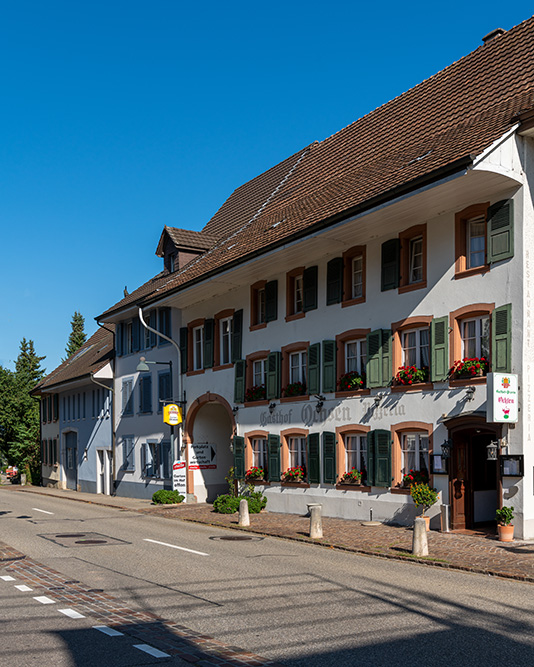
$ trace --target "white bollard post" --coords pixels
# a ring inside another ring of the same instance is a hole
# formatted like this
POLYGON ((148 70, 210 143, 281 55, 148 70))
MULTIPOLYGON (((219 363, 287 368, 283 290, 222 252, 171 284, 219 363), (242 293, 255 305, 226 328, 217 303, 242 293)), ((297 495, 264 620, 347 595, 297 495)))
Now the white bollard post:
POLYGON ((412 553, 417 556, 428 556, 428 545, 427 536, 426 523, 423 517, 417 517, 414 522, 413 535, 412 553))
POLYGON ((239 505, 239 527, 246 527, 250 526, 249 511, 248 503, 246 499, 241 499, 239 505))
POLYGON ((322 506, 321 504, 315 504, 310 506, 310 538, 323 538, 322 522, 322 518, 321 514, 322 506))

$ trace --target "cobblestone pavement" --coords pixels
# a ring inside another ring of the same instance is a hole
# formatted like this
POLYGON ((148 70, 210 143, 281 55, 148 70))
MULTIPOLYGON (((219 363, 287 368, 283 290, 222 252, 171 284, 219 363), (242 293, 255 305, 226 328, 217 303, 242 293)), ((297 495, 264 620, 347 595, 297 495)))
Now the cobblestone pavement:
POLYGON ((430 565, 534 582, 534 541, 499 542, 494 535, 488 534, 477 535, 439 532, 433 530, 428 533, 429 557, 422 559, 411 556, 412 532, 410 528, 381 524, 377 526, 366 526, 357 521, 323 517, 323 540, 313 540, 309 538, 309 518, 304 516, 265 512, 250 516, 250 528, 238 528, 238 515, 226 515, 214 513, 210 504, 183 504, 179 506, 153 506, 149 500, 130 499, 36 487, 18 487, 18 490, 124 508, 176 520, 189 521, 312 543, 316 543, 325 547, 338 548, 363 554, 423 563, 430 565))
POLYGON ((282 667, 278 662, 267 660, 237 647, 229 646, 212 638, 175 623, 164 620, 149 612, 136 610, 127 606, 118 599, 99 590, 89 588, 79 581, 68 580, 60 573, 37 562, 0 541, 0 571, 3 576, 8 575, 30 587, 33 591, 42 594, 58 603, 66 604, 71 609, 84 616, 94 618, 96 622, 119 631, 143 642, 173 657, 179 658, 187 663, 200 667, 282 667))

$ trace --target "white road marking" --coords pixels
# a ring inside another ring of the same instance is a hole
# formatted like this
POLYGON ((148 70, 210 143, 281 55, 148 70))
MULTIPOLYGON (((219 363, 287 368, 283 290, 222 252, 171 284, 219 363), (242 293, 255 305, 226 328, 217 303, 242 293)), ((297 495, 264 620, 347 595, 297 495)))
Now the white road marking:
POLYGON ((209 554, 203 552, 197 551, 174 545, 158 541, 146 538, 144 538, 144 541, 146 541, 157 544, 165 546, 176 549, 182 550, 191 553, 203 556, 209 556, 209 554))
POLYGON ((142 644, 138 645, 134 645, 134 647, 151 655, 157 658, 161 658, 170 657, 170 654, 165 653, 147 644, 142 644))
POLYGON ((31 508, 35 511, 36 511, 44 513, 51 515, 55 514, 52 512, 51 512, 37 508, 31 508))
POLYGON ((38 596, 33 598, 35 599, 35 600, 43 604, 55 604, 55 601, 45 596, 38 596))
POLYGON ((96 626, 93 626, 93 629, 95 629, 109 636, 123 636, 123 633, 120 632, 116 630, 105 625, 100 625, 96 626))
POLYGON ((78 619, 85 618, 85 616, 79 613, 74 610, 69 608, 64 608, 66 609, 58 609, 59 612, 73 619, 78 619))
POLYGON ((25 585, 15 585, 15 588, 22 592, 29 592, 33 591, 33 589, 25 585))
POLYGON ((0 580, 1 579, 5 581, 15 581, 15 578, 8 575, 3 575, 5 576, 0 576, 0 580))

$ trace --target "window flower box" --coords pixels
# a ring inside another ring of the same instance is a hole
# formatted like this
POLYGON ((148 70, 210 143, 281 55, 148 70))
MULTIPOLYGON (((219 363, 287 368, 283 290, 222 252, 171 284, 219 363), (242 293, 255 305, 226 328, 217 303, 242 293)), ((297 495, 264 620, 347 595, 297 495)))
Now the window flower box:
POLYGON ((339 391, 356 391, 365 388, 365 375, 359 373, 355 371, 351 371, 342 375, 338 382, 339 391))
POLYGON ((267 399, 266 398, 266 389, 265 385, 255 385, 246 390, 245 395, 245 402, 253 402, 267 399))
POLYGON ((290 468, 284 472, 282 479, 283 482, 287 482, 300 483, 306 481, 306 477, 305 468, 302 466, 296 466, 291 468, 290 468))
POLYGON ((339 483, 346 485, 361 485, 362 481, 362 473, 354 467, 349 472, 345 472, 341 478, 339 483))
POLYGON ((411 469, 410 471, 403 476, 402 483, 403 488, 410 488, 414 484, 428 484, 429 480, 429 476, 428 471, 424 470, 419 470, 421 471, 411 469))
POLYGON ((429 368, 427 367, 418 368, 415 366, 400 366, 396 374, 393 382, 398 386, 410 386, 415 384, 424 383, 429 380, 429 368))
POLYGON ((449 377, 452 379, 459 379, 477 377, 485 377, 489 369, 489 361, 484 357, 474 357, 472 358, 465 358, 455 362, 449 371, 449 377))
POLYGON ((301 396, 306 395, 306 385, 299 381, 288 384, 282 391, 283 397, 290 397, 301 396))
POLYGON ((265 478, 265 472, 263 468, 254 466, 245 472, 245 482, 259 481, 263 481, 265 478))

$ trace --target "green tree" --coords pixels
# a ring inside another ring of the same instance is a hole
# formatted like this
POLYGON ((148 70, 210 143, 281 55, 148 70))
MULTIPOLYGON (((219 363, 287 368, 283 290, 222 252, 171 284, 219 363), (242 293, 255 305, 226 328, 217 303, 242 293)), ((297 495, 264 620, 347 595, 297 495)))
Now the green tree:
POLYGON ((74 354, 83 346, 87 339, 87 335, 84 331, 84 327, 85 321, 83 316, 79 312, 75 311, 71 321, 71 330, 65 350, 67 357, 61 361, 64 361, 74 354))

